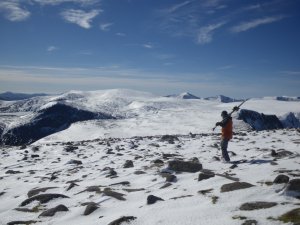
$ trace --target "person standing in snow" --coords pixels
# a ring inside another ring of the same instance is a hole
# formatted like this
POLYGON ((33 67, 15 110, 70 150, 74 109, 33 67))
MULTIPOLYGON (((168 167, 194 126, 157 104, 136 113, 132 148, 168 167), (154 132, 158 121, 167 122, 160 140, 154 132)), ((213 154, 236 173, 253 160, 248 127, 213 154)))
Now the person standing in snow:
POLYGON ((216 126, 221 126, 222 128, 221 146, 222 154, 223 159, 227 162, 230 162, 230 158, 227 151, 228 145, 229 140, 232 139, 232 127, 233 123, 232 122, 232 117, 226 112, 228 111, 222 111, 221 115, 222 117, 222 121, 216 123, 216 126))

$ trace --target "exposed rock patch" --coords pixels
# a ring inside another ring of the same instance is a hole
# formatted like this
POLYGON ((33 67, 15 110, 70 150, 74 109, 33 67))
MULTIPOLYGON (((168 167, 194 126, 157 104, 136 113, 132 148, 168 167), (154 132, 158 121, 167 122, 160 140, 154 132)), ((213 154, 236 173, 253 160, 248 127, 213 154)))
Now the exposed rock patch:
POLYGON ((221 188, 221 192, 227 192, 243 189, 249 188, 255 186, 251 184, 246 182, 232 182, 234 183, 224 184, 221 188))

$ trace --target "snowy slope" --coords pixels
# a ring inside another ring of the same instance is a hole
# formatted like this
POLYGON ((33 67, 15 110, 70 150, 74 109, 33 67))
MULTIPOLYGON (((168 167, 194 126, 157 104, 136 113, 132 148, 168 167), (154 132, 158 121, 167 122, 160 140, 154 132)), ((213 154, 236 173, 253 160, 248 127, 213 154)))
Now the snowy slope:
MULTIPOLYGON (((237 114, 233 114, 235 135, 229 146, 231 160, 247 160, 233 168, 233 164, 227 164, 220 161, 219 140, 219 127, 213 134, 212 129, 216 122, 220 120, 220 111, 230 110, 239 103, 221 103, 217 101, 193 99, 189 100, 156 96, 151 94, 129 90, 106 90, 89 92, 72 91, 58 96, 50 96, 39 98, 27 113, 27 104, 23 104, 18 116, 9 112, 1 114, 1 122, 14 126, 34 117, 37 112, 50 110, 59 103, 71 109, 86 110, 92 113, 109 113, 119 119, 107 120, 91 120, 72 123, 69 128, 43 138, 34 143, 19 147, 0 146, 1 155, 0 162, 0 224, 19 224, 13 221, 20 221, 40 225, 92 225, 101 224, 106 225, 123 216, 132 216, 136 219, 126 224, 139 225, 168 224, 189 225, 199 224, 222 225, 234 225, 249 224, 254 219, 258 224, 271 225, 285 224, 277 218, 290 210, 298 208, 299 200, 286 191, 285 184, 274 184, 274 179, 280 174, 288 176, 291 180, 300 177, 299 159, 300 134, 298 129, 286 129, 270 131, 249 131, 249 126, 241 120, 237 120, 237 114), (170 160, 196 161, 195 156, 205 170, 194 173, 166 170, 170 160), (237 181, 246 182, 254 186, 250 188, 227 192, 223 192, 224 185, 237 181), (28 194, 34 198, 40 194, 64 195, 47 202, 31 201, 28 194), (68 209, 48 217, 39 216, 40 214, 61 204, 68 209), (272 205, 273 207, 253 210, 243 210, 244 203, 250 203, 256 207, 260 204, 272 205), (209 171, 215 175, 207 180, 198 181, 199 174, 209 171), (148 206, 147 199, 151 194, 164 199, 148 206), (88 205, 96 210, 88 215, 83 215, 88 205), (173 178, 161 173, 163 171, 172 172, 173 178), (46 188, 42 192, 36 193, 40 188, 46 188), (162 136, 167 134, 175 136, 162 136), (252 203, 257 201, 265 203, 252 203)), ((299 116, 299 102, 279 101, 272 99, 254 99, 246 102, 241 108, 268 114, 274 114, 283 119, 288 118, 289 112, 299 116)))
POLYGON ((276 220, 282 214, 296 208, 299 200, 284 193, 284 184, 272 184, 273 180, 280 174, 288 175, 291 179, 300 176, 299 169, 299 131, 293 130, 281 130, 273 132, 265 131, 259 133, 255 132, 237 134, 229 144, 231 160, 248 159, 245 163, 238 164, 236 168, 230 169, 231 164, 225 164, 215 159, 220 156, 220 152, 216 147, 219 141, 219 137, 211 134, 204 134, 193 137, 187 136, 178 136, 174 143, 161 141, 161 136, 122 139, 118 138, 98 139, 88 141, 68 142, 54 142, 50 143, 42 141, 22 149, 13 147, 2 149, 0 181, 0 225, 15 221, 35 221, 37 225, 43 224, 70 225, 86 225, 107 224, 123 216, 132 216, 137 219, 127 224, 138 225, 150 225, 157 224, 172 225, 176 224, 181 225, 207 224, 214 225, 239 225, 248 220, 256 220, 258 224, 271 225, 278 225, 284 223, 276 220), (169 182, 159 172, 168 167, 168 161, 179 158, 187 161, 194 157, 198 158, 204 169, 219 174, 207 180, 198 181, 199 172, 193 173, 184 172, 180 173, 174 173, 176 180, 169 182), (34 201, 21 207, 21 203, 28 199, 28 192, 39 188, 49 188, 38 194, 60 194, 69 198, 57 198, 45 203, 34 201), (255 186, 250 188, 227 192, 222 192, 223 185, 234 183, 232 179, 248 183, 255 186), (253 210, 249 211, 240 209, 243 204, 257 201, 277 204, 270 208, 253 210), (58 212, 50 217, 38 216, 43 212, 61 204, 69 209, 65 212, 58 212), (147 205, 147 198, 150 194, 164 199, 152 205, 147 205), (92 202, 98 208, 89 215, 84 215, 88 202, 92 202), (289 151, 281 157, 275 157, 271 156, 271 149, 280 152, 289 151), (133 160, 133 167, 123 168, 127 160, 133 160), (157 159, 161 160, 160 165, 153 162, 157 159), (25 210, 32 210, 32 212, 22 212, 25 210), (106 192, 107 188, 114 192, 106 192), (161 188, 167 184, 171 186, 161 188))

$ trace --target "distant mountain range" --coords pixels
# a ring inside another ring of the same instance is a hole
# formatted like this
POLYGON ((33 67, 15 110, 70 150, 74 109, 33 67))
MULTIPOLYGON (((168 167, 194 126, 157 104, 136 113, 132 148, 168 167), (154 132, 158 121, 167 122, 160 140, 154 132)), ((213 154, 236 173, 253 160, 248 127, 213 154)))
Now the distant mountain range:
POLYGON ((47 94, 41 93, 28 94, 24 93, 19 93, 7 92, 3 92, 5 93, 0 93, 0 100, 9 101, 21 100, 28 99, 33 97, 42 96, 47 96, 47 94))

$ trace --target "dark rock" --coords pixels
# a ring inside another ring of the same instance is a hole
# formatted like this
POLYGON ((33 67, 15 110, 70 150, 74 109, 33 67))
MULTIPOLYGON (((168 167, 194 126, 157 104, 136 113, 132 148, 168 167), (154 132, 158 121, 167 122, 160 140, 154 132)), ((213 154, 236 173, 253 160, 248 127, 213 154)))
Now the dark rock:
POLYGON ((250 125, 254 130, 259 131, 264 130, 281 129, 284 127, 276 115, 267 115, 253 111, 244 109, 241 109, 239 112, 238 120, 242 120, 250 125))
POLYGON ((39 201, 41 203, 46 203, 52 200, 52 199, 59 198, 68 198, 70 197, 60 194, 39 194, 41 195, 37 195, 27 199, 20 204, 20 206, 24 206, 36 200, 37 201, 39 201))
POLYGON ((176 142, 174 141, 179 141, 178 137, 174 135, 163 135, 160 140, 160 141, 167 142, 170 144, 174 144, 176 142))
POLYGON ((246 182, 232 182, 234 183, 224 184, 221 188, 221 192, 227 192, 243 189, 249 188, 255 186, 251 184, 246 182))
POLYGON ((133 163, 134 162, 130 160, 126 160, 125 165, 124 163, 123 168, 129 168, 134 167, 133 163))
POLYGON ((293 223, 295 225, 299 225, 300 223, 300 208, 295 208, 297 209, 294 209, 280 216, 278 219, 279 220, 285 223, 293 223))
POLYGON ((125 222, 129 223, 131 221, 136 219, 136 217, 130 216, 124 216, 120 218, 109 223, 108 225, 120 225, 125 222))
POLYGON ((247 220, 243 222, 242 225, 256 225, 259 223, 255 220, 247 220))
POLYGON ((292 196, 298 198, 300 197, 300 179, 293 179, 291 180, 290 180, 286 187, 284 193, 290 196, 292 196))
POLYGON ((269 208, 273 207, 277 205, 277 203, 273 202, 251 202, 249 203, 245 203, 240 206, 240 210, 248 211, 252 210, 256 210, 269 208))
POLYGON ((28 197, 30 198, 34 196, 35 195, 39 194, 40 192, 44 192, 50 189, 54 189, 58 187, 46 187, 44 188, 38 188, 30 190, 27 194, 28 197))
POLYGON ((120 185, 125 186, 130 186, 130 182, 128 181, 122 181, 124 182, 120 182, 109 185, 110 186, 120 185))
POLYGON ((182 161, 178 160, 174 160, 169 162, 168 169, 178 172, 190 172, 194 173, 200 171, 202 168, 202 164, 198 163, 182 161))
POLYGON ((177 177, 174 175, 167 173, 161 173, 160 175, 165 178, 166 178, 166 182, 176 182, 177 181, 177 177))
POLYGON ((155 164, 164 164, 164 161, 160 160, 161 159, 157 159, 152 162, 155 164))
POLYGON ((36 158, 41 157, 37 154, 33 154, 32 153, 31 158, 36 158))
POLYGON ((137 175, 146 174, 146 172, 142 171, 135 171, 134 174, 137 175))
POLYGON ((99 207, 96 203, 92 202, 88 203, 83 214, 86 216, 87 215, 89 215, 99 208, 99 207))
POLYGON ((81 165, 82 163, 82 161, 78 160, 72 160, 74 159, 70 160, 65 164, 70 164, 81 165))
POLYGON ((215 175, 213 172, 209 173, 205 173, 201 172, 198 177, 198 181, 204 180, 214 177, 215 175))
POLYGON ((62 205, 59 205, 54 208, 49 209, 40 214, 39 217, 51 217, 55 215, 57 213, 55 212, 65 211, 69 211, 67 207, 61 204, 62 205))
POLYGON ((67 146, 63 149, 67 152, 73 152, 79 148, 77 146, 73 146, 69 145, 70 146, 67 146))
POLYGON ((278 175, 273 182, 273 183, 277 184, 288 183, 289 181, 289 177, 285 175, 281 175, 283 174, 279 175, 278 175))
POLYGON ((125 191, 130 192, 128 193, 134 192, 143 191, 146 189, 142 188, 138 188, 140 189, 122 189, 125 191))
POLYGON ((149 195, 147 198, 147 203, 148 205, 156 203, 158 201, 165 201, 161 198, 157 197, 153 195, 149 195))
POLYGON ((0 196, 4 195, 6 192, 0 192, 0 196))
POLYGON ((18 225, 22 224, 29 225, 35 223, 39 222, 38 221, 30 220, 26 221, 13 221, 6 224, 9 225, 18 225))
POLYGON ((161 187, 159 188, 162 189, 166 188, 173 185, 171 184, 173 183, 168 183, 170 182, 166 183, 161 187))
POLYGON ((72 181, 66 191, 68 191, 75 187, 76 186, 80 186, 75 183, 73 182, 72 181))
POLYGON ((105 188, 103 192, 104 194, 104 195, 112 197, 122 201, 123 201, 127 200, 122 196, 125 196, 125 194, 120 193, 113 191, 109 188, 105 188))
POLYGON ((23 173, 19 171, 9 170, 4 173, 6 174, 18 174, 23 173))

